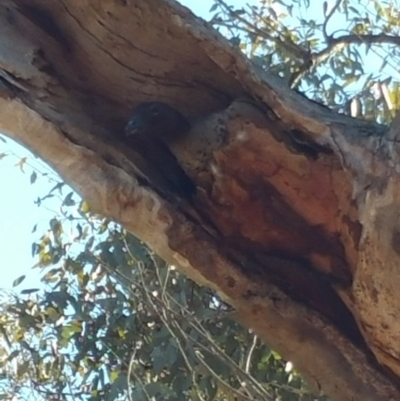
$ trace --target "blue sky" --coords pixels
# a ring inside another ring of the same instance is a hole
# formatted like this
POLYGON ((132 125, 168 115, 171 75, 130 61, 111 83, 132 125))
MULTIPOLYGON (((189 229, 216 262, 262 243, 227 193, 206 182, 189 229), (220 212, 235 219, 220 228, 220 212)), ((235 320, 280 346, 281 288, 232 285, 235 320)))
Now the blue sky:
MULTIPOLYGON (((0 141, 0 155, 4 154, 8 155, 0 160, 0 183, 3 195, 0 199, 0 250, 1 272, 0 288, 11 288, 14 280, 22 275, 27 275, 26 279, 17 289, 19 290, 36 287, 40 284, 38 269, 30 269, 36 263, 31 254, 31 245, 48 227, 48 222, 58 212, 61 197, 57 197, 39 207, 35 204, 35 200, 46 195, 55 184, 58 177, 47 165, 24 148, 6 137, 1 136, 6 142, 0 141), (37 172, 38 177, 35 184, 30 184, 30 178, 33 171, 37 172), (26 163, 21 167, 20 160, 26 157, 26 163), (38 225, 36 233, 32 232, 34 225, 38 225)), ((65 191, 65 195, 69 192, 65 191)))
POLYGON ((12 152, 16 155, 10 155, 0 160, 0 184, 3 194, 0 199, 0 234, 1 288, 9 288, 14 279, 25 273, 29 278, 23 287, 25 288, 36 285, 38 281, 37 272, 30 269, 34 262, 31 256, 31 244, 35 238, 31 232, 37 221, 48 221, 52 214, 42 207, 38 208, 33 202, 47 186, 39 182, 36 186, 30 184, 30 178, 31 168, 25 167, 25 175, 16 164, 19 160, 17 156, 33 158, 25 149, 7 139, 7 144, 0 142, 0 154, 12 152))
MULTIPOLYGON (((51 202, 46 202, 44 206, 38 207, 34 202, 38 197, 43 196, 53 187, 54 183, 50 183, 48 178, 38 175, 37 182, 33 186, 30 182, 30 176, 34 168, 41 172, 48 172, 48 168, 24 148, 5 137, 7 143, 0 142, 0 155, 7 152, 8 156, 0 160, 0 185, 3 194, 0 198, 0 249, 1 273, 0 288, 11 288, 14 280, 23 274, 27 276, 23 283, 14 290, 18 291, 28 288, 33 288, 40 285, 39 275, 40 271, 36 269, 31 269, 35 262, 31 255, 31 244, 38 238, 38 234, 43 233, 47 229, 49 220, 57 213, 58 200, 51 202), (16 165, 21 157, 28 157, 27 165, 23 168, 24 172, 16 165), (38 224, 37 233, 32 233, 34 224, 38 224), (53 205, 55 209, 47 209, 53 205)), ((180 2, 189 8, 196 14, 206 18, 210 15, 209 10, 213 4, 213 0, 180 0, 180 2)), ((229 4, 244 5, 244 0, 228 0, 229 4)))

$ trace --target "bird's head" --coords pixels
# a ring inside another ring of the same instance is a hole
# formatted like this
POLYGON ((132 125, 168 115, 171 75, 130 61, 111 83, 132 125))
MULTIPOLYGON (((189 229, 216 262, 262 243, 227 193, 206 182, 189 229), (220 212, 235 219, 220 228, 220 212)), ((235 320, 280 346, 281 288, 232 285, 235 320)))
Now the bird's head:
POLYGON ((158 102, 145 102, 147 103, 142 103, 135 107, 127 124, 125 130, 125 135, 128 137, 132 137, 138 135, 153 135, 160 136, 164 139, 168 140, 168 136, 172 136, 177 135, 188 130, 190 126, 188 122, 184 116, 172 107, 164 103, 158 102))

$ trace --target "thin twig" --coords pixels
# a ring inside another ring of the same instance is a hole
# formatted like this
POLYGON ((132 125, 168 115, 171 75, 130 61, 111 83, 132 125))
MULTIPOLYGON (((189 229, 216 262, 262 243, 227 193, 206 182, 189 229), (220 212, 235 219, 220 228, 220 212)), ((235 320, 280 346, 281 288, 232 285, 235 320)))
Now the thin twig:
MULTIPOLYGON (((333 15, 340 5, 342 1, 343 0, 337 0, 337 1, 328 14, 325 19, 322 30, 323 30, 323 34, 326 41, 329 43, 331 36, 327 34, 327 25, 329 21, 333 15)), ((328 2, 324 3, 327 4, 327 3, 328 2)))

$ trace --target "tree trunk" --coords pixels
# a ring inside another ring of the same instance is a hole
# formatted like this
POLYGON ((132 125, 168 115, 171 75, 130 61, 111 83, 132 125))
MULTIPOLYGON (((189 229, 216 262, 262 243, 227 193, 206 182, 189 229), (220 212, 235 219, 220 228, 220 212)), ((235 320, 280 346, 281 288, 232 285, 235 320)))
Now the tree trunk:
POLYGON ((251 329, 296 366, 315 388, 320 389, 334 400, 398 400, 400 396, 400 294, 399 287, 400 241, 400 192, 397 124, 389 130, 382 126, 336 114, 287 89, 284 83, 257 70, 249 61, 203 21, 172 0, 15 0, 1 2, 0 72, 1 76, 0 131, 20 142, 51 165, 98 212, 117 221, 150 245, 152 249, 198 282, 214 288, 236 311, 236 318, 251 329), (163 166, 151 163, 127 144, 122 131, 134 106, 147 100, 168 103, 189 118, 193 126, 184 138, 170 146, 178 161, 197 186, 196 196, 181 200, 162 173, 163 166))

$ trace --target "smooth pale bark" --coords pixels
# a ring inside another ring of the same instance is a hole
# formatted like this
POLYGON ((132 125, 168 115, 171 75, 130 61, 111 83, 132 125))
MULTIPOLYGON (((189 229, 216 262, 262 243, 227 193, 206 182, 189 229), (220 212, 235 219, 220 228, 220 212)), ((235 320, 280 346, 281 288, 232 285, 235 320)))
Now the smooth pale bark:
POLYGON ((217 290, 236 310, 236 317, 303 372, 309 383, 335 400, 399 400, 400 306, 399 275, 400 232, 397 125, 389 133, 384 127, 337 115, 287 89, 282 82, 259 71, 205 22, 193 16, 190 11, 170 0, 66 0, 62 1, 18 0, 0 2, 0 131, 22 143, 46 161, 99 212, 119 222, 150 245, 158 254, 196 280, 217 290), (132 106, 151 99, 168 103, 193 120, 193 128, 183 142, 172 147, 180 162, 200 188, 193 202, 176 199, 159 174, 159 166, 151 166, 123 142, 122 131, 132 106))

